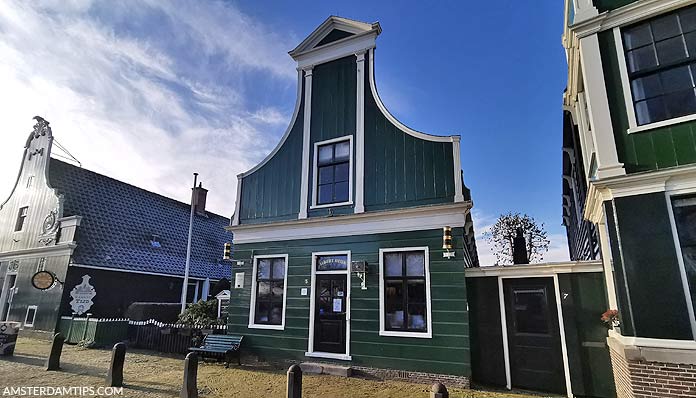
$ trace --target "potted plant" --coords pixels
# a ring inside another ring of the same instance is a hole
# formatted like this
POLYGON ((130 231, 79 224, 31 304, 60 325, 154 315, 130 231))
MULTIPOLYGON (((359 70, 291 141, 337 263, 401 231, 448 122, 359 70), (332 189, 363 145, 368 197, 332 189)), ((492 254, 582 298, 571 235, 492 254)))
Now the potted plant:
POLYGON ((609 309, 602 314, 601 319, 605 324, 609 328, 614 329, 618 333, 620 333, 620 322, 618 314, 618 310, 614 309, 609 309))

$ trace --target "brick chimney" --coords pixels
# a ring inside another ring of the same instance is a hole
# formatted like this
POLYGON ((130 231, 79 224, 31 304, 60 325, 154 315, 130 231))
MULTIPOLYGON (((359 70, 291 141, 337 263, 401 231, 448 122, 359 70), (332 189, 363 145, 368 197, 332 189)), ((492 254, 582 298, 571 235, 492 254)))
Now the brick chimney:
POLYGON ((206 216, 206 210, 205 212, 207 194, 208 190, 203 188, 201 183, 196 187, 192 188, 192 205, 193 203, 195 213, 202 216, 206 216))

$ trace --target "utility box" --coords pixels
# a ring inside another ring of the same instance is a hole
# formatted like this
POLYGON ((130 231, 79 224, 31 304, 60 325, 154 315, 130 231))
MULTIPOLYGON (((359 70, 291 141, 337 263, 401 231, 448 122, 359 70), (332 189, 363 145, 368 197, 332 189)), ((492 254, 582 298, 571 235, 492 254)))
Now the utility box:
POLYGON ((0 322, 0 356, 12 356, 14 352, 19 331, 21 323, 17 322, 0 322))

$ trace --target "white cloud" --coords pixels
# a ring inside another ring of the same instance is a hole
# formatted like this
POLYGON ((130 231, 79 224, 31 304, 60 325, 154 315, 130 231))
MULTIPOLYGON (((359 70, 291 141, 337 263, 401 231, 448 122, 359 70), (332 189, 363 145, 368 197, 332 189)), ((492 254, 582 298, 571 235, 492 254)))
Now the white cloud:
POLYGON ((267 154, 276 143, 268 136, 279 136, 290 117, 270 105, 252 103, 244 87, 254 74, 265 76, 265 82, 277 82, 279 89, 290 89, 296 77, 294 66, 286 53, 296 40, 279 34, 244 14, 228 2, 152 1, 144 3, 90 2, 5 2, 0 9, 0 187, 1 201, 9 195, 18 169, 24 141, 33 124, 32 117, 39 114, 50 122, 56 139, 81 161, 84 167, 162 194, 187 202, 192 171, 200 172, 203 183, 210 189, 208 204, 211 210, 230 217, 234 207, 237 174, 248 169, 267 154))
MULTIPOLYGON (((486 235, 498 218, 476 208, 472 210, 472 216, 475 230, 477 250, 479 257, 479 262, 481 266, 492 266, 498 263, 491 244, 489 243, 486 235)), ((569 255, 566 236, 562 234, 549 234, 548 237, 550 241, 549 250, 543 256, 543 262, 560 262, 569 260, 569 255)))

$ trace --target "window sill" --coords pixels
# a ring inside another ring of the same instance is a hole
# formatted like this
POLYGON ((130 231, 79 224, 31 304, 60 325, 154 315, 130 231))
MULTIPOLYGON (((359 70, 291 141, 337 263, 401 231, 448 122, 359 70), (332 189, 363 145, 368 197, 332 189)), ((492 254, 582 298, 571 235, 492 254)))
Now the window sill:
POLYGON ((304 356, 311 357, 341 360, 345 360, 349 361, 352 360, 352 356, 345 354, 330 353, 322 352, 306 352, 304 356))
POLYGON ((627 130, 628 134, 632 134, 669 126, 686 122, 696 120, 696 114, 692 114, 684 116, 661 121, 639 126, 632 127, 627 130))
POLYGON ((422 333, 416 332, 408 332, 388 331, 383 330, 379 332, 379 336, 398 337, 402 337, 423 338, 427 338, 429 339, 433 337, 431 332, 422 333))
POLYGON ((335 203, 331 203, 319 205, 312 205, 310 206, 310 210, 317 209, 333 207, 345 206, 349 205, 353 205, 353 201, 351 199, 351 201, 335 203))
POLYGON ((284 325, 274 325, 254 324, 249 324, 248 327, 250 329, 258 329, 277 330, 284 330, 284 325))

